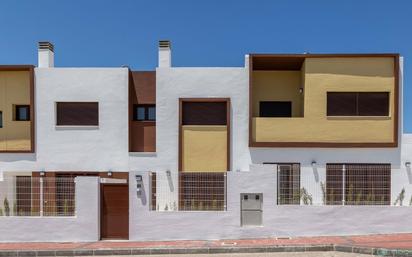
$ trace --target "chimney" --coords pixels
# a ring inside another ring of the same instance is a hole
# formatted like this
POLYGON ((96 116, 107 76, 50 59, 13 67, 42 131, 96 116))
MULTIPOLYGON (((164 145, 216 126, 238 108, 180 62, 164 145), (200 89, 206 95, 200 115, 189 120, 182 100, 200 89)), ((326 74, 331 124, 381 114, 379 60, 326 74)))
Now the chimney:
POLYGON ((169 40, 160 40, 159 43, 158 63, 158 67, 162 68, 165 67, 171 67, 171 44, 169 40))
POLYGON ((41 68, 50 68, 54 67, 54 47, 52 43, 48 42, 39 42, 38 45, 38 67, 41 68))

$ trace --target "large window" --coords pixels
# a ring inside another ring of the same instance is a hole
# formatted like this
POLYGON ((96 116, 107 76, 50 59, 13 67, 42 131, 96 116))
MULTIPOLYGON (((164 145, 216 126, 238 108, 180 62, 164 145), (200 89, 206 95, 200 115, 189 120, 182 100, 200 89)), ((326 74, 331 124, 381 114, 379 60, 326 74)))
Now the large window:
POLYGON ((325 196, 326 204, 331 205, 390 205, 391 168, 390 164, 327 164, 326 185, 325 196))
POLYGON ((186 211, 222 211, 226 210, 226 173, 214 172, 207 173, 195 172, 190 173, 188 172, 181 172, 179 179, 179 210, 186 211))
POLYGON ((28 105, 15 105, 15 121, 29 121, 30 119, 30 106, 28 105))
POLYGON ((327 92, 327 116, 389 116, 389 92, 327 92))
POLYGON ((134 105, 133 120, 138 121, 155 121, 156 119, 156 110, 155 105, 134 105))
POLYGON ((260 102, 259 103, 259 116, 262 117, 292 117, 292 102, 288 101, 262 101, 260 102))
POLYGON ((280 205, 289 204, 293 204, 300 205, 300 164, 277 164, 277 203, 280 205))
POLYGON ((58 102, 56 105, 56 125, 61 126, 99 126, 99 110, 97 102, 58 102))

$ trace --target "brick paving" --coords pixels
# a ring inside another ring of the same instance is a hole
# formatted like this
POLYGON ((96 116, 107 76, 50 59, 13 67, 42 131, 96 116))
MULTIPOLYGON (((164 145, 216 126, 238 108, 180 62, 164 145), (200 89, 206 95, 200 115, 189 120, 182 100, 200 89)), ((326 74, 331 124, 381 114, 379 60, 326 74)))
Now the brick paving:
POLYGON ((264 252, 293 252, 316 251, 331 251, 373 254, 396 256, 407 256, 401 253, 412 254, 412 233, 405 233, 403 234, 369 235, 357 236, 336 236, 314 237, 280 238, 217 240, 199 241, 188 240, 170 241, 149 241, 145 242, 125 241, 109 241, 89 242, 81 243, 77 242, 57 243, 0 243, 0 256, 45 256, 66 255, 71 256, 82 255, 86 256, 111 254, 112 255, 149 254, 208 253, 264 252))

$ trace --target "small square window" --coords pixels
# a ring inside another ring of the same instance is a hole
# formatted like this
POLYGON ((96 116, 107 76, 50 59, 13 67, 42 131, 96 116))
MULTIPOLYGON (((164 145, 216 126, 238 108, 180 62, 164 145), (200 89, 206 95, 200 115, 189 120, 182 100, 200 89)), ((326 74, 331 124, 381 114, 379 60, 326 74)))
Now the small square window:
POLYGON ((143 104, 145 105, 134 105, 133 120, 138 121, 155 121, 156 119, 156 110, 155 105, 149 105, 143 104))
POLYGON ((18 121, 29 121, 30 119, 30 106, 26 105, 16 105, 15 108, 15 120, 18 121))

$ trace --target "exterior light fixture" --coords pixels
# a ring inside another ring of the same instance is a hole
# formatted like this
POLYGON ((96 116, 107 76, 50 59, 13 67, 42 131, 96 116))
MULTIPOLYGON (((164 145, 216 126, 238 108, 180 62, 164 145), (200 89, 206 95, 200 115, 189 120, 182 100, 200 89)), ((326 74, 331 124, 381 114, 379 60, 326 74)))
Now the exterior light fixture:
POLYGON ((40 176, 43 177, 45 176, 45 171, 43 168, 40 172, 40 176))
POLYGON ((113 174, 111 170, 108 171, 108 176, 111 177, 112 177, 113 174))
POLYGON ((171 171, 170 170, 166 170, 166 174, 169 178, 171 175, 171 171))
POLYGON ((411 166, 411 162, 410 161, 406 161, 408 162, 405 162, 405 166, 408 168, 412 167, 411 166))
POLYGON ((312 168, 313 167, 316 167, 317 163, 317 162, 313 160, 311 163, 312 168))
POLYGON ((304 90, 301 86, 301 88, 299 88, 299 92, 301 95, 304 91, 304 90))

